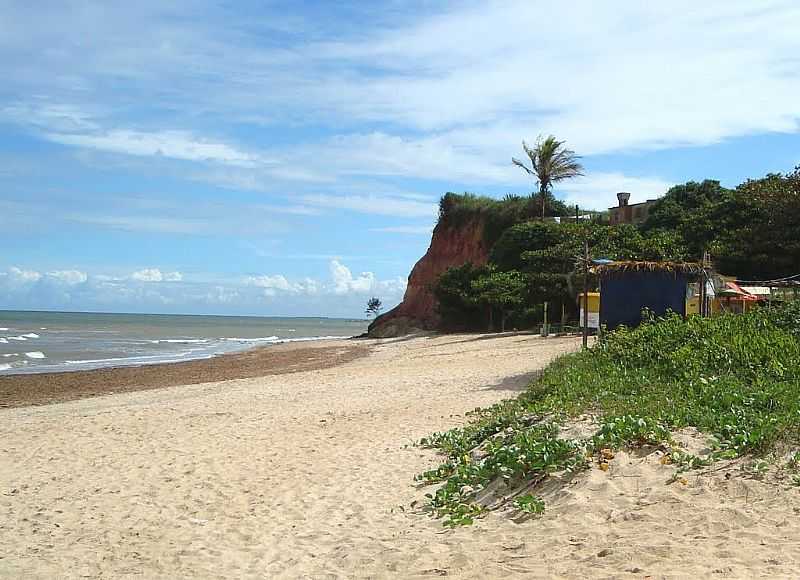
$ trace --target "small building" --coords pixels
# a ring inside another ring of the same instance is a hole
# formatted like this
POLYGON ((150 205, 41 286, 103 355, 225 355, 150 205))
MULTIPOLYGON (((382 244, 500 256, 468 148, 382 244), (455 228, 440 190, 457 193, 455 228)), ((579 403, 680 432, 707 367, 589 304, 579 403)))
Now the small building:
POLYGON ((600 281, 600 324, 610 329, 623 325, 633 327, 641 323, 641 311, 646 308, 658 316, 670 311, 683 316, 687 316, 687 298, 689 294, 689 285, 699 279, 703 271, 701 265, 696 263, 654 262, 615 262, 594 267, 600 281))
POLYGON ((584 320, 584 306, 585 300, 588 304, 587 315, 587 328, 600 329, 600 292, 588 292, 586 300, 582 292, 577 296, 579 311, 578 326, 582 328, 584 320))
POLYGON ((771 296, 772 292, 770 286, 740 286, 741 290, 748 294, 759 297, 757 298, 768 300, 771 296))
POLYGON ((724 285, 718 293, 719 312, 725 312, 741 314, 747 312, 749 304, 753 304, 765 299, 762 291, 760 296, 756 293, 750 292, 747 287, 741 287, 733 281, 725 281, 724 285))
POLYGON ((609 219, 611 225, 624 224, 640 224, 647 220, 650 210, 657 200, 649 200, 635 204, 629 204, 631 194, 627 192, 619 192, 617 195, 619 205, 616 207, 609 208, 609 219))

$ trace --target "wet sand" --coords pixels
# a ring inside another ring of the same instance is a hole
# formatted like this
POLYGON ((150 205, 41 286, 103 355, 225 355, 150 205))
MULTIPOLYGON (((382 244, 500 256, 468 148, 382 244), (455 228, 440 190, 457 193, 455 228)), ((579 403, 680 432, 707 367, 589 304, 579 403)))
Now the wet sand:
POLYGON ((9 375, 0 377, 0 407, 18 407, 63 402, 95 396, 237 379, 243 379, 320 369, 338 365, 366 355, 370 348, 362 341, 328 340, 313 342, 300 342, 272 345, 206 359, 182 362, 69 372, 9 375))

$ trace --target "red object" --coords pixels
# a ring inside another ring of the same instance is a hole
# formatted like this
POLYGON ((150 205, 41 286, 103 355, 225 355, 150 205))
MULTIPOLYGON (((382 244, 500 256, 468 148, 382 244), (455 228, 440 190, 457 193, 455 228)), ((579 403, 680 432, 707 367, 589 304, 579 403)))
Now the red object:
POLYGON ((732 290, 739 295, 735 297, 728 297, 732 300, 751 301, 758 301, 762 299, 758 296, 756 296, 745 291, 741 288, 734 282, 726 282, 726 289, 732 290))

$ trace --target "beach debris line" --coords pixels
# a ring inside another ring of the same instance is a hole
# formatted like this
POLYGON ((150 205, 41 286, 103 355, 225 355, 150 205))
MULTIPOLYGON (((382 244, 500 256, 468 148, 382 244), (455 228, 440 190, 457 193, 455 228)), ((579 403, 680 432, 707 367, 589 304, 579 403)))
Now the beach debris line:
MULTIPOLYGON (((520 397, 471 412, 468 425, 428 436, 419 444, 441 451, 445 457, 440 466, 416 476, 419 483, 440 485, 427 495, 426 509, 449 527, 470 524, 490 510, 513 507, 518 511, 542 514, 545 502, 537 493, 538 485, 555 475, 576 473, 593 467, 608 473, 619 449, 646 448, 661 455, 660 466, 674 470, 667 483, 689 484, 685 472, 706 469, 718 462, 743 459, 784 446, 800 448, 800 378, 792 369, 800 368, 800 302, 778 307, 712 318, 669 316, 647 319, 641 327, 610 332, 590 349, 563 357, 551 364, 520 397), (675 434, 691 428, 710 440, 706 450, 688 450, 675 434)), ((788 459, 774 459, 800 483, 800 453, 788 459)), ((768 468, 763 460, 748 463, 747 477, 759 476, 768 468)))

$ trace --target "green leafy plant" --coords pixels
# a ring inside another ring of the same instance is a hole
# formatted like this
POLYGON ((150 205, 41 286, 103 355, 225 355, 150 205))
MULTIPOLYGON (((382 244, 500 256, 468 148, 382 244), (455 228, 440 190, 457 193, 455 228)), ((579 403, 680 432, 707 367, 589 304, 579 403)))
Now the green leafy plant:
MULTIPOLYGON (((720 460, 752 455, 763 456, 779 443, 797 446, 800 440, 800 343, 792 326, 797 306, 788 305, 754 310, 744 315, 726 315, 710 318, 668 316, 649 319, 638 328, 612 331, 591 349, 558 358, 518 397, 471 413, 468 425, 427 437, 422 444, 442 451, 446 458, 440 468, 423 474, 422 481, 442 484, 430 497, 431 512, 451 522, 464 523, 475 516, 463 517, 485 487, 497 481, 515 485, 536 483, 559 471, 576 471, 587 467, 587 456, 623 447, 650 445, 662 448, 679 471, 702 468, 720 460), (670 432, 685 427, 693 427, 714 439, 714 451, 702 458, 676 448, 670 432), (602 417, 595 434, 581 441, 560 436, 562 422, 588 412, 602 417)), ((759 460, 748 467, 750 476, 762 476, 767 461, 759 460)))
POLYGON ((545 502, 540 498, 531 494, 527 494, 517 497, 514 503, 517 509, 530 514, 539 515, 545 512, 545 502))

